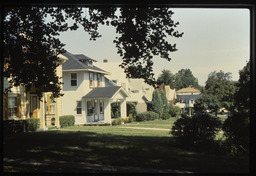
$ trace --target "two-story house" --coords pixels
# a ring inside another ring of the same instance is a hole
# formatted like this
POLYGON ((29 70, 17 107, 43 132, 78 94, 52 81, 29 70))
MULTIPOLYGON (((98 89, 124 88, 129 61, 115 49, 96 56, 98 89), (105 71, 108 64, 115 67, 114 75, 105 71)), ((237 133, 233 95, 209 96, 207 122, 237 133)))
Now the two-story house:
MULTIPOLYGON (((50 126, 55 126, 59 127, 59 118, 62 114, 61 107, 62 109, 62 97, 56 98, 54 99, 51 92, 44 92, 42 96, 41 101, 36 92, 36 88, 32 87, 30 91, 26 90, 24 86, 11 87, 10 92, 4 94, 4 98, 3 102, 4 108, 4 115, 3 113, 4 120, 24 120, 28 118, 40 118, 40 128, 45 130, 50 126)), ((61 83, 62 81, 62 63, 68 59, 66 57, 60 54, 58 56, 60 64, 56 69, 56 73, 60 78, 61 83)), ((10 86, 8 80, 11 78, 4 78, 4 83, 3 88, 5 89, 10 86)), ((8 65, 7 65, 5 69, 8 69, 8 65)))
POLYGON ((177 92, 178 103, 175 104, 181 108, 184 108, 184 112, 188 112, 191 116, 191 108, 195 107, 194 106, 195 101, 200 97, 201 97, 201 93, 199 89, 192 86, 188 86, 187 88, 183 88, 177 91, 176 94, 177 92))
POLYGON ((122 63, 120 62, 110 62, 109 63, 107 59, 104 59, 103 62, 99 62, 95 63, 95 65, 109 72, 109 74, 104 76, 112 83, 110 85, 108 81, 106 85, 107 86, 113 86, 114 82, 114 86, 119 86, 123 87, 128 93, 131 96, 127 97, 127 102, 131 102, 136 104, 136 109, 138 113, 147 111, 148 105, 149 104, 151 103, 152 99, 152 94, 154 90, 153 86, 151 86, 145 83, 143 79, 136 79, 126 78, 126 74, 124 73, 124 69, 118 66, 122 63))
POLYGON ((126 119, 126 98, 129 96, 126 90, 120 86, 111 86, 112 83, 108 81, 104 76, 110 74, 104 70, 97 67, 94 64, 96 61, 82 54, 72 54, 66 51, 63 55, 69 59, 63 65, 63 94, 64 92, 63 100, 63 104, 62 109, 63 115, 75 115, 75 125, 90 123, 91 122, 96 122, 111 123, 111 103, 116 102, 120 102, 121 106, 121 117, 126 119))

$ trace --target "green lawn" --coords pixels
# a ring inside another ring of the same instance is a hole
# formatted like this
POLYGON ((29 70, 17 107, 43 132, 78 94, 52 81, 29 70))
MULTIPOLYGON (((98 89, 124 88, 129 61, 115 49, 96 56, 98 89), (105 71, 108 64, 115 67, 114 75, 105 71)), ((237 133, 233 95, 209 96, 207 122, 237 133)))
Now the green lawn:
MULTIPOLYGON (((187 151, 178 147, 174 140, 171 136, 168 131, 142 130, 136 129, 120 128, 123 127, 139 127, 162 128, 170 129, 175 119, 168 120, 159 120, 147 122, 137 122, 116 126, 82 126, 70 127, 59 130, 40 131, 33 133, 24 133, 4 136, 4 157, 13 158, 36 159, 62 160, 67 161, 107 165, 124 166, 130 166, 161 169, 173 169, 190 171, 195 172, 208 172, 212 173, 227 172, 248 172, 249 166, 249 161, 248 157, 233 157, 192 152, 187 151)), ((9 166, 5 166, 6 171, 30 172, 29 167, 9 166)), ((37 171, 54 172, 59 172, 53 168, 49 168, 45 170, 38 166, 37 171)), ((58 168, 64 172, 66 168, 58 168)), ((78 169, 76 172, 80 172, 78 169)))

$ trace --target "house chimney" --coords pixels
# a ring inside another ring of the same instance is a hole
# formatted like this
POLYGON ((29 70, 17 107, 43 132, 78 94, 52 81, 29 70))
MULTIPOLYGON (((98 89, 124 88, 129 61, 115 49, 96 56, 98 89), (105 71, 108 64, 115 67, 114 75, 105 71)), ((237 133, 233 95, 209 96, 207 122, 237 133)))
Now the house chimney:
POLYGON ((108 63, 108 59, 103 59, 103 63, 108 63))

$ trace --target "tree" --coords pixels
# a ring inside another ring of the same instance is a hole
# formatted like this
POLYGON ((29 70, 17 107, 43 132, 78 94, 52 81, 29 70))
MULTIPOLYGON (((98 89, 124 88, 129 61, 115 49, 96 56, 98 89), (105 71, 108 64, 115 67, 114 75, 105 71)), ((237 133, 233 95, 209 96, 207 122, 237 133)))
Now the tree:
POLYGON ((162 90, 160 95, 163 105, 163 112, 168 112, 169 111, 169 107, 168 100, 167 100, 165 91, 162 90))
POLYGON ((163 69, 161 74, 159 76, 157 80, 157 81, 160 86, 163 82, 165 85, 170 85, 171 88, 174 88, 174 83, 175 79, 174 81, 174 76, 171 72, 170 70, 163 69))
POLYGON ((195 75, 193 75, 191 70, 189 69, 182 69, 180 70, 174 75, 175 77, 175 86, 176 90, 177 90, 187 87, 191 85, 199 89, 202 87, 198 84, 198 79, 193 76, 195 75))
POLYGON ((227 138, 228 143, 231 143, 233 146, 230 148, 237 148, 235 153, 236 155, 239 151, 243 152, 249 148, 249 138, 250 116, 250 60, 243 69, 239 71, 239 75, 240 75, 237 86, 238 86, 238 91, 235 93, 234 98, 234 104, 232 113, 225 121, 223 127, 224 134, 227 138))
POLYGON ((206 94, 203 94, 202 96, 195 101, 194 108, 195 113, 207 113, 207 110, 211 111, 209 112, 214 112, 216 117, 218 112, 218 111, 221 107, 221 105, 217 98, 215 96, 206 94))
POLYGON ((205 89, 204 93, 216 96, 221 103, 221 106, 227 109, 228 110, 232 110, 229 108, 232 108, 234 104, 234 95, 237 90, 237 88, 235 84, 236 83, 231 80, 232 77, 230 72, 226 73, 225 74, 222 70, 218 72, 215 71, 210 73, 206 82, 205 89))
POLYGON ((158 90, 155 89, 153 93, 152 100, 152 105, 153 111, 157 113, 158 115, 159 113, 159 117, 161 117, 163 113, 163 103, 160 95, 158 91, 158 90))
POLYGON ((176 44, 171 44, 167 41, 167 37, 170 36, 178 38, 184 34, 179 32, 174 29, 179 23, 172 20, 173 13, 169 8, 161 7, 120 7, 118 13, 116 7, 92 7, 87 8, 77 7, 67 7, 63 6, 57 7, 42 6, 22 7, 18 6, 14 7, 7 7, 3 8, 3 36, 4 58, 10 58, 4 60, 4 64, 8 64, 8 69, 3 71, 4 77, 10 78, 10 87, 24 85, 27 91, 33 87, 37 88, 39 96, 43 92, 52 91, 54 97, 60 96, 60 84, 59 77, 55 75, 55 69, 59 64, 57 55, 64 52, 64 44, 56 37, 62 32, 70 30, 77 30, 81 25, 91 37, 90 40, 95 40, 101 36, 97 31, 99 25, 110 25, 116 28, 116 33, 119 34, 113 41, 116 46, 117 50, 123 60, 121 67, 123 67, 128 78, 144 78, 145 82, 155 86, 155 82, 153 75, 153 56, 158 55, 170 61, 170 52, 177 51, 176 44), (50 22, 45 19, 52 19, 50 22))

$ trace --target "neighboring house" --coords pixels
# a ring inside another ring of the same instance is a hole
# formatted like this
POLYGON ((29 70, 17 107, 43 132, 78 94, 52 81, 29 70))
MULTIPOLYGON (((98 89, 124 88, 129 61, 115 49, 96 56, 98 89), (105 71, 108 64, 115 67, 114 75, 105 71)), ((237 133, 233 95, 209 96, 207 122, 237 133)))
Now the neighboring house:
POLYGON ((162 83, 157 89, 160 94, 162 92, 160 91, 165 91, 166 97, 167 99, 169 104, 173 104, 175 101, 177 97, 176 92, 176 90, 175 89, 171 89, 169 85, 164 85, 164 83, 162 83))
POLYGON ((112 82, 105 78, 109 73, 102 69, 95 66, 96 61, 86 56, 81 54, 78 55, 67 52, 62 55, 67 56, 68 60, 63 65, 63 94, 64 92, 63 101, 63 105, 62 109, 63 115, 75 115, 75 125, 84 124, 92 122, 96 122, 111 123, 111 103, 116 102, 120 102, 121 106, 121 117, 126 119, 126 100, 129 95, 125 89, 120 86, 114 86, 112 82))
MULTIPOLYGON (((19 86, 17 87, 13 87, 10 92, 4 94, 4 103, 3 101, 4 108, 4 112, 3 116, 5 120, 24 120, 28 118, 40 118, 40 129, 46 129, 50 126, 55 126, 59 127, 59 118, 62 114, 61 107, 62 109, 62 97, 57 98, 53 99, 51 92, 46 92, 42 94, 41 102, 36 92, 36 89, 32 87, 30 91, 25 90, 24 86, 19 86)), ((60 81, 62 81, 62 63, 68 59, 62 55, 58 55, 60 64, 56 69, 56 74, 61 78, 60 81)), ((4 78, 4 90, 9 86, 8 78, 4 78)))
POLYGON ((186 88, 183 88, 179 90, 176 92, 177 94, 178 103, 176 103, 176 106, 179 106, 180 108, 184 108, 183 111, 183 112, 187 112, 189 108, 189 113, 191 116, 191 112, 190 109, 194 107, 194 104, 197 98, 198 99, 200 96, 201 98, 201 94, 200 90, 192 86, 190 86, 186 88))
POLYGON ((147 111, 148 104, 151 103, 152 99, 152 95, 154 88, 145 83, 143 79, 136 79, 126 78, 126 74, 125 74, 123 69, 118 66, 122 63, 120 62, 110 62, 109 63, 107 59, 104 59, 102 63, 97 62, 95 65, 109 72, 109 74, 105 76, 106 80, 106 87, 109 86, 120 86, 128 92, 130 96, 128 97, 127 98, 127 102, 132 102, 136 104, 136 108, 137 112, 143 112, 147 111))

